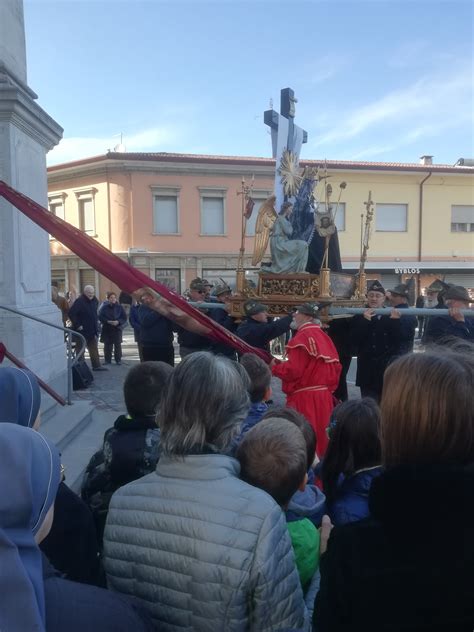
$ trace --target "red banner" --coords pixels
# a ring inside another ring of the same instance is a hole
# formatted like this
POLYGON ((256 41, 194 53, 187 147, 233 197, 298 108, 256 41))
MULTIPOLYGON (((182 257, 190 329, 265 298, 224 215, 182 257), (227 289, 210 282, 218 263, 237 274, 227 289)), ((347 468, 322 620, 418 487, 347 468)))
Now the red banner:
MULTIPOLYGON (((82 231, 56 216, 31 199, 15 190, 0 179, 0 194, 24 214, 68 248, 93 268, 116 284, 120 289, 130 294, 142 288, 148 287, 206 328, 206 335, 213 340, 230 345, 241 353, 251 352, 257 354, 268 363, 272 357, 263 350, 252 347, 198 310, 193 307, 179 295, 157 281, 152 279, 126 262, 82 231)), ((176 314, 170 311, 168 318, 186 326, 176 318, 176 314)))

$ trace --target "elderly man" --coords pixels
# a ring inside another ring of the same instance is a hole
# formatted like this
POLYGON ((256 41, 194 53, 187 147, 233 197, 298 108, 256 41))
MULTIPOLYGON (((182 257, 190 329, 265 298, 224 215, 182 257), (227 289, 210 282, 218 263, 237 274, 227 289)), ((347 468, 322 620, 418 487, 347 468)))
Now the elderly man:
POLYGON ((411 328, 407 328, 406 337, 401 323, 400 312, 401 305, 399 292, 403 289, 398 286, 393 291, 394 296, 392 300, 397 303, 398 307, 387 312, 388 316, 375 314, 374 309, 383 308, 386 300, 385 290, 379 281, 375 281, 368 287, 367 298, 368 307, 363 314, 354 316, 352 320, 352 338, 357 350, 357 368, 356 385, 360 387, 362 397, 370 397, 380 402, 383 386, 383 378, 385 370, 392 358, 409 350, 413 342, 414 330, 411 334, 411 328))
POLYGON ((287 396, 287 406, 294 408, 306 417, 315 431, 317 439, 317 453, 320 458, 324 455, 328 443, 327 430, 330 416, 334 406, 333 393, 338 385, 341 367, 336 349, 332 341, 322 330, 318 321, 319 307, 317 303, 307 303, 298 307, 293 317, 293 326, 298 331, 285 348, 288 360, 284 362, 272 361, 272 374, 282 380, 282 390, 287 396))
POLYGON ((289 331, 292 321, 292 316, 286 316, 268 323, 268 307, 252 299, 244 302, 244 311, 246 318, 237 328, 236 335, 249 344, 253 346, 264 350, 270 353, 270 341, 289 331))
MULTIPOLYGON (((181 359, 193 353, 210 349, 211 343, 209 339, 205 337, 178 326, 177 328, 179 347, 181 359)), ((190 302, 200 303, 205 302, 207 289, 202 279, 198 277, 192 280, 190 284, 188 293, 190 302)))
POLYGON ((428 343, 432 342, 436 343, 441 342, 443 338, 451 337, 455 337, 467 340, 474 341, 474 312, 472 317, 465 318, 461 311, 469 308, 469 305, 472 301, 467 290, 461 286, 451 286, 444 293, 444 301, 445 305, 449 310, 449 316, 441 316, 431 317, 428 322, 424 341, 428 343))
MULTIPOLYGON (((399 319, 399 323, 395 325, 398 329, 393 350, 393 355, 398 356, 413 351, 413 347, 417 320, 415 316, 405 316, 399 319)), ((409 307, 409 299, 408 286, 405 284, 400 284, 387 292, 389 303, 394 310, 405 309, 409 307)))
POLYGON ((69 317, 72 323, 74 329, 81 333, 85 338, 93 370, 96 371, 103 371, 108 370, 101 365, 98 349, 99 322, 98 315, 98 300, 95 295, 95 288, 90 285, 86 285, 83 290, 83 294, 75 300, 69 311, 69 317))
MULTIPOLYGON (((230 306, 229 301, 232 294, 232 290, 226 283, 216 285, 214 290, 215 302, 221 304, 225 305, 225 308, 211 308, 208 313, 210 318, 221 325, 229 331, 234 333, 237 329, 237 325, 234 318, 229 315, 228 311, 230 306)), ((213 342, 211 347, 212 353, 223 355, 233 360, 237 360, 237 355, 234 348, 224 343, 217 342, 213 342)))

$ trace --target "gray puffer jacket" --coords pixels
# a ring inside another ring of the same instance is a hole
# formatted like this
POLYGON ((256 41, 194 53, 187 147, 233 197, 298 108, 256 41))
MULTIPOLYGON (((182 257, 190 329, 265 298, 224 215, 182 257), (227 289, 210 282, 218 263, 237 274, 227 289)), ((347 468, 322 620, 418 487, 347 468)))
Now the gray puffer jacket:
POLYGON ((141 599, 159 631, 237 632, 249 630, 259 632, 306 628, 307 615, 284 514, 268 494, 245 483, 238 478, 240 465, 234 458, 215 454, 206 454, 174 459, 161 457, 155 472, 131 483, 117 491, 112 498, 104 538, 105 563, 109 588, 141 599))

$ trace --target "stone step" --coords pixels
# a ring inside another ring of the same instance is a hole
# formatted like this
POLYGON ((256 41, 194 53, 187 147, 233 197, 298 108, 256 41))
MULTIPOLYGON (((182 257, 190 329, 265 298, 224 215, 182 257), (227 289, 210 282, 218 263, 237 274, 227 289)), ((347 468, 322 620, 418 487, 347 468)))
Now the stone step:
POLYGON ((65 467, 66 482, 74 491, 79 492, 85 469, 93 454, 102 447, 104 434, 107 429, 112 427, 117 415, 117 411, 95 409, 92 414, 89 422, 67 447, 62 453, 62 462, 65 467))
POLYGON ((48 417, 41 425, 41 433, 55 444, 62 453, 68 446, 82 431, 91 421, 94 408, 93 402, 88 400, 83 399, 73 401, 72 405, 63 407, 57 406, 55 414, 48 417))

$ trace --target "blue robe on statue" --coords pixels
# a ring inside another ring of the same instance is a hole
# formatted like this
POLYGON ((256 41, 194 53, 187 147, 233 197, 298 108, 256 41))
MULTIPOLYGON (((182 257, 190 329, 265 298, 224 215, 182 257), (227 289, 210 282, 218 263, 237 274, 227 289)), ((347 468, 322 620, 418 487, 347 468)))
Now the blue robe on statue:
POLYGON ((302 240, 291 240, 291 236, 293 232, 293 228, 290 221, 285 217, 281 215, 275 220, 270 238, 271 266, 265 269, 266 272, 283 274, 284 273, 302 273, 306 271, 308 255, 308 244, 302 240))

